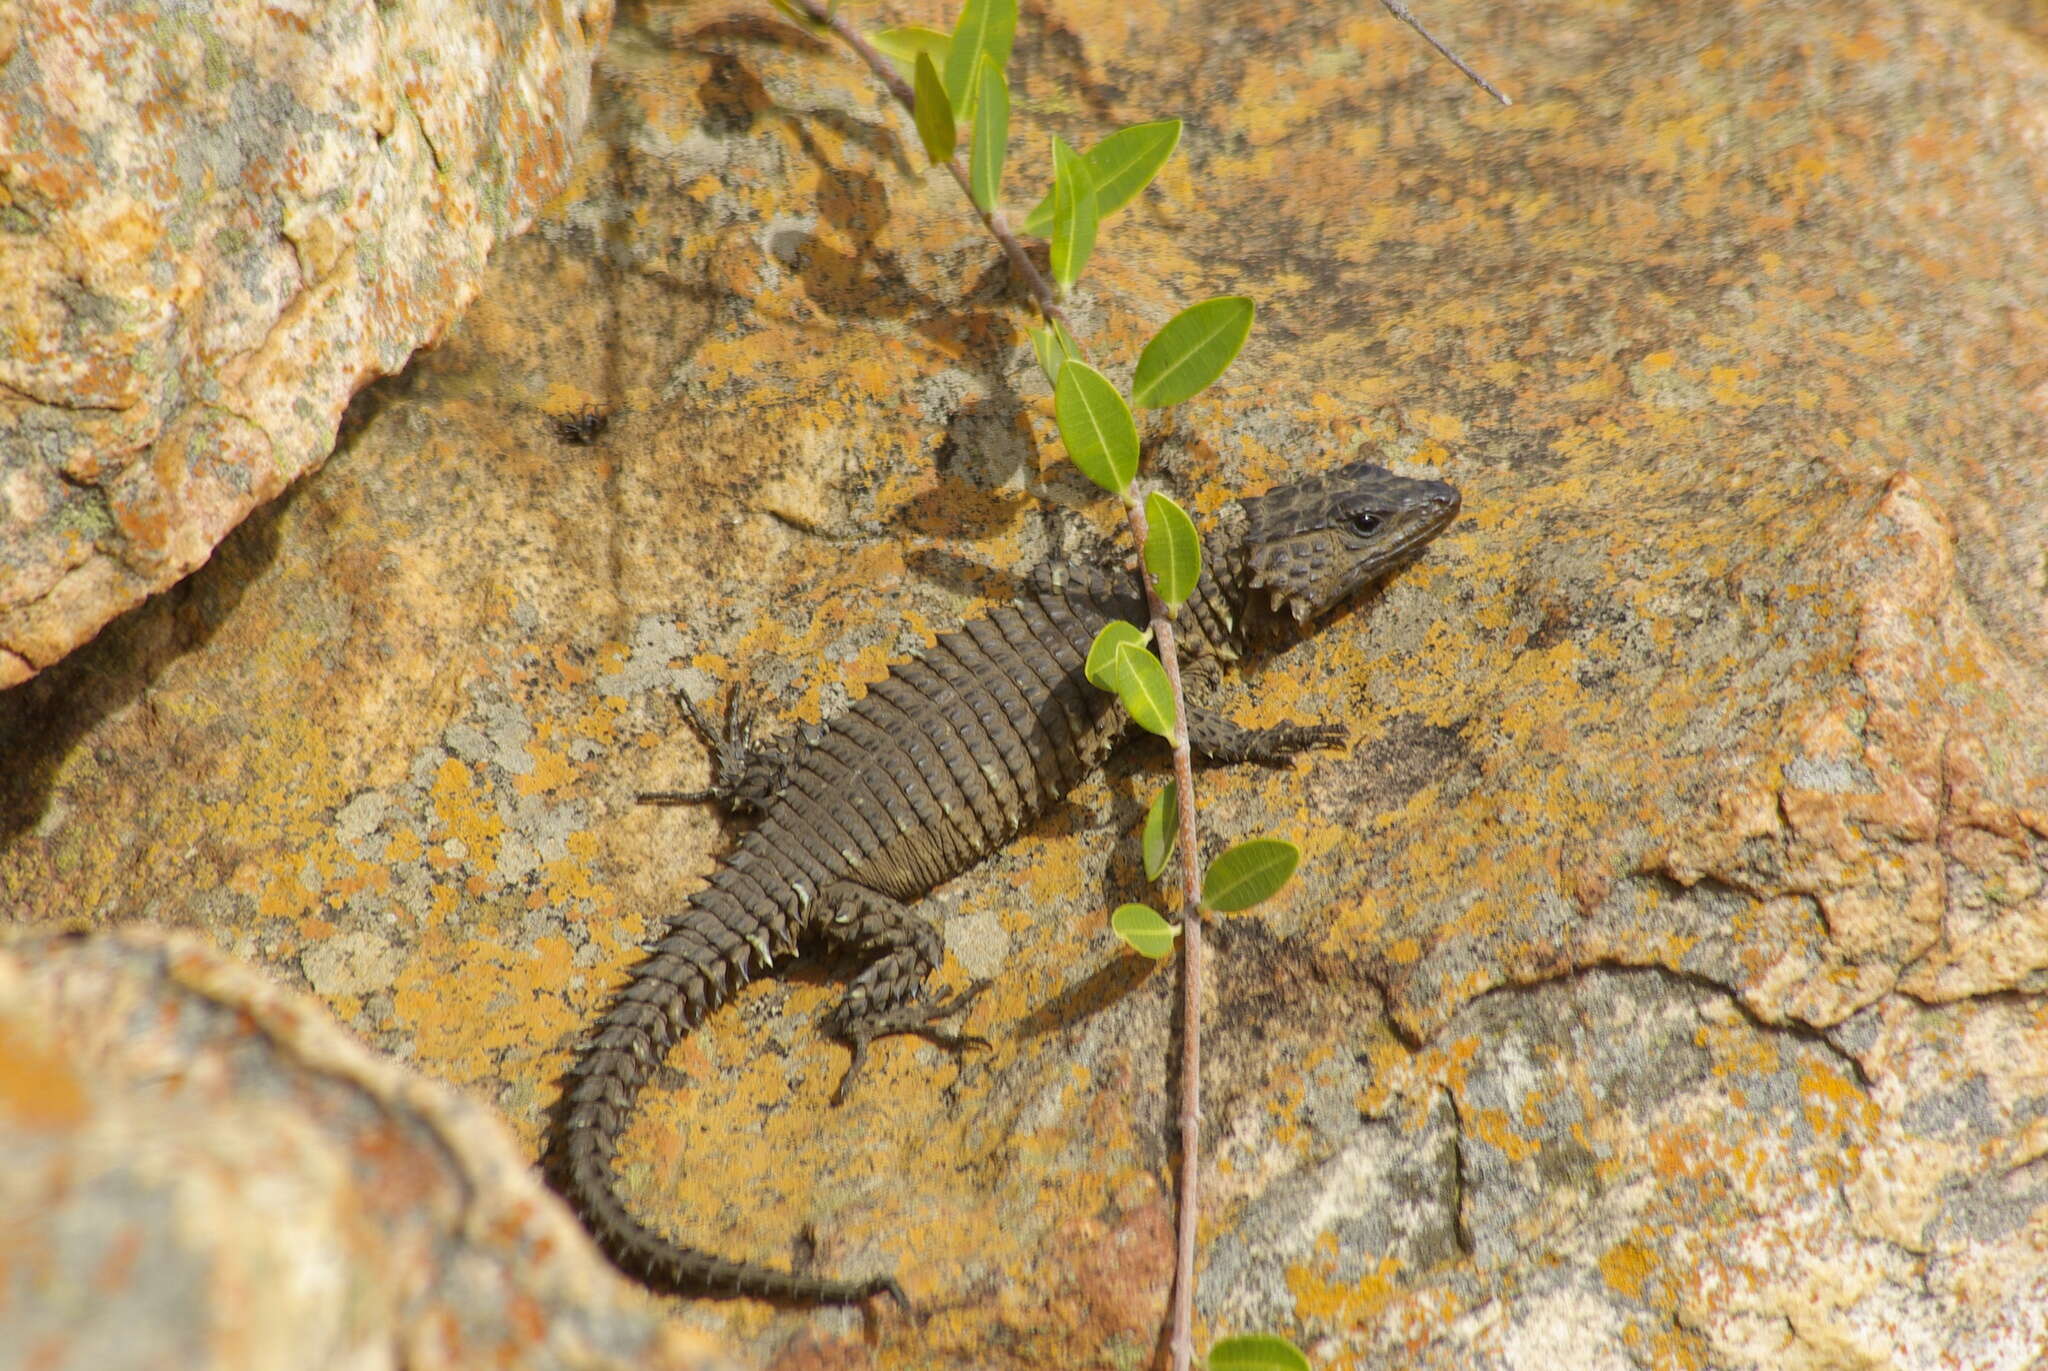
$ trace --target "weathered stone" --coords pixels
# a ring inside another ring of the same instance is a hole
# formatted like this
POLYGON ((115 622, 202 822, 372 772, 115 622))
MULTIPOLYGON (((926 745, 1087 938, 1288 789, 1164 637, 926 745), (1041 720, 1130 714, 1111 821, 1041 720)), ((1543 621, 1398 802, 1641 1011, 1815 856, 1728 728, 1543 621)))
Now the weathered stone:
POLYGON ((133 932, 85 939, 21 940, 0 947, 0 1227, 7 1239, 0 1275, 0 1334, 13 1362, 58 1371, 174 1366, 197 1371, 358 1371, 375 1368, 726 1368, 708 1341, 682 1333, 612 1273, 487 1109, 364 1049, 321 1008, 189 937, 133 932))
POLYGON ((194 569, 247 513, 327 457, 348 398, 437 338, 475 294, 487 255, 560 189, 586 111, 590 55, 610 26, 611 0, 542 7, 463 0, 292 6, 234 0, 190 6, 38 0, 25 21, 0 27, 0 391, 0 689, 26 679, 92 636, 109 619, 194 569))
MULTIPOLYGON (((1072 312, 1113 376, 1180 304, 1229 290, 1257 297, 1261 319, 1239 368, 1180 412, 1158 468, 1197 507, 1363 449, 1462 485, 1468 515, 1372 608, 1256 675, 1227 701, 1240 718, 1341 717, 1355 744, 1284 772, 1205 772, 1205 818, 1218 836, 1289 835, 1307 859, 1286 895, 1215 928, 1208 1027, 1201 1335, 1276 1327, 1333 1367, 2027 1367, 2048 1340, 2048 1033, 2048 739, 2048 280, 2037 269, 2048 58, 1986 12, 1944 4, 1436 6, 1426 17, 1519 97, 1494 109, 1383 16, 1347 6, 1075 4, 1027 19, 1018 38, 1014 206, 1035 200, 1048 128, 1083 146, 1126 121, 1185 114, 1184 158, 1107 228, 1072 312)), ((0 702, 0 890, 36 918, 183 923, 295 980, 312 950, 355 934, 397 951, 394 980, 330 986, 329 1003, 356 1031, 437 1076, 490 1091, 532 1153, 577 1036, 650 929, 728 839, 712 815, 635 806, 634 791, 699 782, 706 762, 668 696, 742 686, 793 730, 1080 533, 1050 503, 1108 513, 1060 454, 1002 261, 858 66, 758 5, 639 10, 607 49, 571 199, 496 254, 487 288, 443 345, 359 399, 335 459, 224 542, 214 565, 0 702), (561 444, 548 421, 594 403, 614 416, 590 447, 561 444)), ((846 1056, 815 1029, 837 987, 803 975, 754 985, 676 1051, 624 1141, 623 1185, 640 1212, 715 1250, 835 1271, 896 1268, 924 1317, 688 1306, 755 1361, 930 1368, 1142 1364, 1158 1343, 1171 1253, 1173 981, 1120 951, 1105 911, 1144 894, 1134 834, 1159 774, 1141 755, 933 901, 962 919, 945 982, 995 974, 968 1025, 996 1045, 958 1065, 921 1043, 883 1042, 849 1105, 825 1106, 846 1056)), ((936 2, 890 18, 945 23, 936 2)))

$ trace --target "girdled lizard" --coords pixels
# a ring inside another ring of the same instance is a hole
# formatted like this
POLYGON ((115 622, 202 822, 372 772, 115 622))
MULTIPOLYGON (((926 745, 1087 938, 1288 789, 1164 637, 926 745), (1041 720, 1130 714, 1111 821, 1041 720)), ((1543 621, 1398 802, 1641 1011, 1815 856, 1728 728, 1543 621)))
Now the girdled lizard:
MULTIPOLYGON (((718 779, 710 791, 665 800, 715 798, 760 816, 731 853, 664 926, 602 1016, 569 1076, 549 1157, 552 1178, 617 1265, 648 1284, 671 1292, 831 1304, 902 1292, 889 1275, 847 1281, 795 1274, 682 1246, 633 1217, 617 1192, 612 1162, 638 1093, 681 1035, 726 1001, 742 983, 804 950, 849 955, 863 964, 823 1026, 853 1046, 852 1076, 870 1039, 910 1031, 957 1043, 931 1026, 962 1008, 975 992, 940 1000, 924 987, 944 952, 940 933, 906 905, 992 853, 1097 767, 1128 730, 1124 707, 1083 678, 1083 659, 1097 631, 1112 618, 1147 625, 1146 601, 1136 576, 1080 564, 1035 577, 1019 599, 940 637, 789 754, 754 748, 744 727, 717 741, 718 779)), ((1207 538, 1201 583, 1176 619, 1176 637, 1197 678, 1250 649, 1298 635, 1357 591, 1411 561, 1459 512, 1456 489, 1357 462, 1224 507, 1207 538)), ((1273 763, 1344 739, 1342 726, 1287 724, 1251 731, 1190 702, 1189 741, 1209 761, 1273 763)))

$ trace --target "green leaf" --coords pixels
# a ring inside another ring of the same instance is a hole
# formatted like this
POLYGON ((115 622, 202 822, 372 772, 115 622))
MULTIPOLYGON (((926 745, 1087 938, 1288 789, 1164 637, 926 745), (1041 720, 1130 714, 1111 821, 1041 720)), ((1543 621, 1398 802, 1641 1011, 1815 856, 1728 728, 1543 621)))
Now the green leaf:
POLYGON ((1063 321, 1057 317, 1052 320, 1052 327, 1068 360, 1083 359, 1083 353, 1068 331, 1063 321))
POLYGON ((998 204, 1009 133, 1009 98, 1006 81, 1000 68, 983 55, 978 62, 978 98, 976 102, 969 182, 974 203, 984 212, 992 212, 998 204))
POLYGON ((1037 361, 1050 386, 1056 387, 1060 371, 1066 359, 1055 332, 1051 327, 1027 327, 1026 332, 1032 344, 1037 361))
POLYGON ((1141 727, 1161 737, 1171 739, 1174 732, 1174 712, 1172 691, 1162 663, 1149 649, 1126 644, 1117 649, 1113 658, 1112 674, 1117 681, 1116 692, 1134 721, 1141 727))
POLYGON ((1256 838, 1236 845, 1212 860, 1204 876, 1202 902, 1205 907, 1224 914, 1254 907, 1277 893, 1292 875, 1300 859, 1299 849, 1287 841, 1256 838))
POLYGON ((1111 916, 1111 927, 1118 937, 1139 953, 1156 961, 1172 951, 1179 929, 1166 921, 1156 911, 1141 903, 1127 903, 1116 909, 1111 916))
POLYGON ((1084 664, 1084 675, 1092 684, 1116 694, 1117 687, 1113 673, 1115 655, 1120 648, 1127 646, 1143 647, 1148 640, 1148 633, 1121 619, 1112 619, 1100 630, 1093 641, 1084 664))
POLYGON ((1287 1339, 1271 1334, 1251 1334, 1222 1339, 1211 1346, 1207 1371, 1311 1371, 1311 1365, 1306 1355, 1287 1339))
POLYGON ((803 26, 809 31, 822 31, 826 26, 787 0, 771 0, 775 7, 803 26))
POLYGON ((1140 407, 1152 408, 1176 404, 1193 396, 1218 379, 1238 354, 1248 335, 1255 312, 1254 302, 1245 296, 1215 297, 1184 309, 1166 324, 1143 349, 1133 377, 1133 398, 1140 407))
POLYGON ((919 52, 915 63, 913 119, 923 145, 934 165, 951 159, 956 144, 957 130, 952 105, 928 53, 919 52))
POLYGON ((1131 412, 1113 384, 1100 371, 1074 357, 1063 364, 1055 387, 1054 408, 1061 437, 1074 464, 1101 488, 1121 496, 1134 478, 1139 458, 1139 441, 1131 412))
POLYGON ((1142 727, 1161 736, 1171 737, 1173 718, 1172 696, 1162 664, 1146 645, 1149 634, 1122 620, 1113 620, 1097 633, 1084 664, 1084 675, 1092 683, 1117 695, 1133 718, 1142 727))
POLYGON ((944 67, 944 84, 953 107, 964 118, 969 116, 976 96, 976 71, 979 58, 985 55, 998 72, 1005 70, 1010 57, 1017 20, 1017 0, 966 0, 957 20, 944 67))
MULTIPOLYGON (((1108 136, 1083 155, 1096 182, 1099 218, 1105 219, 1130 203, 1155 176, 1174 151, 1182 130, 1181 120, 1175 119, 1129 126, 1108 136)), ((1048 236, 1053 220, 1052 196, 1048 194, 1028 215, 1019 231, 1036 236, 1048 236)))
POLYGON ((1064 292, 1078 279, 1094 246, 1099 219, 1093 179, 1083 159, 1076 155, 1063 139, 1054 136, 1054 207, 1050 258, 1054 279, 1064 292))
POLYGON ((1030 338, 1040 366, 1050 385, 1056 388, 1060 371, 1066 362, 1079 359, 1080 353, 1065 328, 1056 320, 1048 326, 1027 328, 1027 334, 1030 338))
POLYGON ((905 26, 891 29, 872 35, 869 40, 875 48, 887 56, 906 78, 913 78, 916 58, 921 53, 927 54, 942 71, 952 41, 950 36, 937 30, 919 26, 905 26))
POLYGON ((1200 542, 1192 520, 1178 504, 1162 493, 1152 492, 1146 499, 1148 534, 1143 553, 1146 568, 1152 575, 1159 598, 1171 609, 1176 611, 1194 590, 1201 572, 1200 542))
POLYGON ((1142 831, 1141 846, 1147 879, 1156 882, 1165 868, 1174 848, 1178 833, 1179 813, 1177 783, 1170 778, 1148 808, 1142 831))

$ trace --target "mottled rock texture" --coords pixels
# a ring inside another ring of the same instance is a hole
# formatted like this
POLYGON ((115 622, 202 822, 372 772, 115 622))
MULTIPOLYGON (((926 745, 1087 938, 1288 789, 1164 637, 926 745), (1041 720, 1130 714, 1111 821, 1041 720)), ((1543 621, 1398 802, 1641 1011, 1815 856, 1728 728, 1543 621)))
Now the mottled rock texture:
POLYGON ((0 510, 0 689, 25 679, 88 639, 112 617, 190 572, 248 513, 327 457, 349 397, 438 337, 475 295, 491 248, 522 229, 562 184, 587 110, 589 61, 610 24, 611 0, 539 6, 481 0, 261 4, 246 0, 181 5, 38 0, 0 12, 0 510))
MULTIPOLYGON (((2048 280, 2038 268, 2048 184, 2048 62, 2034 10, 1937 3, 1431 5, 1430 20, 1518 95, 1499 110, 1378 13, 1340 5, 1072 3, 1032 10, 1019 33, 1015 205, 1036 199, 1048 129, 1083 144, 1136 119, 1185 115, 1184 158, 1108 228, 1074 313, 1113 375, 1179 303, 1241 289, 1262 309, 1239 369, 1177 417, 1159 468, 1196 508, 1364 450, 1463 487, 1467 514, 1379 603, 1252 678, 1236 714, 1343 718, 1352 751, 1204 782, 1215 831, 1293 836, 1308 860, 1283 900, 1217 926, 1211 1003, 1201 1334, 1277 1327, 1332 1367, 2027 1368, 2048 1334, 2048 280)), ((688 4, 629 10, 604 55, 571 194, 495 256, 483 294, 442 346, 359 399, 330 464, 229 537, 213 564, 0 703, 1 892, 33 920, 184 925, 311 988, 366 1039, 495 1099, 533 1151, 576 1036, 649 930, 727 841, 713 815, 635 807, 635 790, 700 783, 706 763, 667 695, 746 685, 784 725, 814 718, 1067 541, 1092 497, 1060 456, 1002 263, 858 66, 761 7, 688 4), (560 443, 549 420, 596 403, 614 416, 589 447, 560 443)), ((1143 892, 1134 833, 1159 767, 1135 758, 931 902, 950 938, 945 982, 995 978, 967 1024, 995 1046, 961 1065, 914 1041, 884 1043, 847 1107, 824 1103, 846 1055, 814 1029, 837 987, 807 974, 754 986, 673 1054, 624 1145, 632 1202, 700 1244, 830 1271, 896 1269, 921 1310, 915 1319, 696 1303, 677 1313, 762 1365, 971 1368, 1146 1363, 1160 1333, 1171 1244, 1173 982, 1119 950, 1104 913, 1143 892)), ((924 5, 861 13, 865 23, 946 18, 924 5)))
POLYGON ((378 1368, 714 1371, 731 1365, 619 1284, 529 1169, 501 1123, 488 1109, 365 1048, 320 1006, 188 935, 129 931, 90 938, 23 939, 0 948, 0 1297, 5 1365, 62 1371, 181 1368, 185 1371, 369 1371, 378 1368))

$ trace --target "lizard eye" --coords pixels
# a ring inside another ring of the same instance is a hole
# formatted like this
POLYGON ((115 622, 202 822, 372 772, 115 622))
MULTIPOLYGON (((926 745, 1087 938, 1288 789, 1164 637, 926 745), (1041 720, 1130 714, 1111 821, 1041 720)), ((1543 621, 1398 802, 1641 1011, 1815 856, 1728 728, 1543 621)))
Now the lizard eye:
POLYGON ((1368 512, 1362 512, 1350 517, 1347 521, 1347 526, 1351 532, 1361 537, 1369 537, 1378 531, 1381 521, 1378 515, 1368 512))

